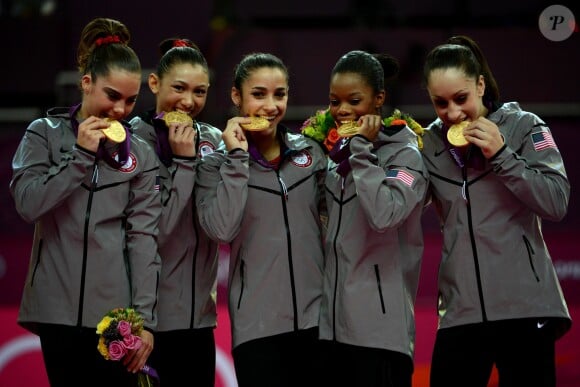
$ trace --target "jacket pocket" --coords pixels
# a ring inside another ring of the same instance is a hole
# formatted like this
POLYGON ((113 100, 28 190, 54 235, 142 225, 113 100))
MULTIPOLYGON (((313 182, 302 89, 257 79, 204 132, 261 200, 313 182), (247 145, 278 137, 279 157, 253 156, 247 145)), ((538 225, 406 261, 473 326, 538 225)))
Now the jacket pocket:
POLYGON ((38 268, 40 264, 41 258, 41 253, 43 244, 43 240, 42 238, 39 242, 38 249, 36 257, 36 261, 34 265, 34 268, 32 273, 30 286, 32 287, 34 283, 35 276, 38 268))
POLYGON ((241 301, 243 296, 244 286, 244 279, 245 265, 245 261, 242 259, 240 262, 240 291, 237 305, 237 309, 240 309, 241 301))
POLYGON ((529 261, 532 272, 537 282, 540 282, 540 280, 534 265, 534 260, 533 260, 535 253, 535 252, 530 242, 527 237, 524 234, 522 237, 527 250, 528 256, 529 261))
POLYGON ((384 300, 382 292, 381 281, 379 269, 379 266, 375 264, 374 267, 375 274, 377 285, 377 289, 379 297, 380 304, 382 313, 384 314, 386 313, 384 300))

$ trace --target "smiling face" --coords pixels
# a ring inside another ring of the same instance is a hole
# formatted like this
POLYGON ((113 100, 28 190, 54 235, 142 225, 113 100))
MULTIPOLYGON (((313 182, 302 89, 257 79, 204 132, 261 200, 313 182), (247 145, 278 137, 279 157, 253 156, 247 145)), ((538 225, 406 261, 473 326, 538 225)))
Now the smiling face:
POLYGON ((206 103, 209 86, 209 75, 206 69, 202 66, 198 64, 193 65, 189 63, 184 62, 174 64, 161 78, 156 74, 149 74, 149 86, 151 90, 156 96, 156 109, 157 113, 175 111, 181 111, 187 113, 193 118, 197 117, 204 108, 206 103))
POLYGON ((280 69, 275 67, 263 67, 253 70, 245 80, 241 83, 241 90, 235 87, 232 88, 231 97, 234 104, 239 107, 240 116, 261 116, 267 119, 270 123, 270 128, 260 133, 273 131, 286 114, 288 98, 288 81, 286 73, 280 69))
POLYGON ((330 112, 337 124, 346 121, 355 121, 363 115, 372 114, 379 114, 380 108, 384 102, 385 92, 380 92, 375 94, 372 86, 368 84, 362 76, 356 73, 350 72, 345 73, 337 73, 333 75, 330 84, 329 98, 330 102, 330 112))
POLYGON ((463 71, 457 68, 434 69, 428 78, 427 89, 434 108, 438 117, 443 121, 446 126, 450 126, 466 120, 472 121, 485 114, 487 110, 484 106, 482 98, 485 90, 485 83, 482 76, 477 79, 465 75, 463 71))
POLYGON ((141 74, 113 68, 108 75, 99 77, 95 80, 88 74, 84 75, 81 80, 81 87, 83 92, 82 107, 79 113, 82 119, 93 116, 118 120, 125 119, 134 109, 141 83, 141 74))

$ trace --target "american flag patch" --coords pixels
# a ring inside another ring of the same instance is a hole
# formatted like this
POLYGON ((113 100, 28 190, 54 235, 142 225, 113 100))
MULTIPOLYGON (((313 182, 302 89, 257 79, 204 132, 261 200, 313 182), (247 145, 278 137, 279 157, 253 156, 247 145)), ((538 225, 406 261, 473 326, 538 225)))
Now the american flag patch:
POLYGON ((396 169, 392 169, 387 171, 386 176, 387 178, 400 180, 401 181, 405 184, 410 187, 413 184, 414 180, 414 176, 407 172, 403 170, 396 169))
POLYGON ((154 186, 154 190, 155 192, 159 192, 160 190, 160 176, 156 176, 155 184, 154 186))
POLYGON ((549 148, 557 148, 557 147, 550 132, 545 130, 531 134, 534 148, 537 151, 543 150, 549 148))

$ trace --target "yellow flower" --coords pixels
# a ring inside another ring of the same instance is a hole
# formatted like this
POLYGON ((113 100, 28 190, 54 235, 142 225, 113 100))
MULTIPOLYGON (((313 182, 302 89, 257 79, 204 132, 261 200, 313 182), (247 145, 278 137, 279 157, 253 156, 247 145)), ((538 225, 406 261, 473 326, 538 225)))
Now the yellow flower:
POLYGON ((397 125, 405 123, 417 136, 417 140, 419 149, 422 150, 423 146, 423 141, 422 137, 424 133, 424 128, 417 122, 408 114, 404 113, 397 109, 395 109, 390 117, 383 119, 383 124, 387 127, 393 125, 397 125))
POLYGON ((108 351, 108 348, 105 342, 105 339, 102 335, 99 339, 98 345, 97 347, 100 354, 107 360, 109 360, 110 359, 108 351))
POLYGON ((98 334, 102 334, 109 326, 113 320, 114 319, 108 316, 105 316, 99 323, 97 326, 97 330, 96 333, 98 334))

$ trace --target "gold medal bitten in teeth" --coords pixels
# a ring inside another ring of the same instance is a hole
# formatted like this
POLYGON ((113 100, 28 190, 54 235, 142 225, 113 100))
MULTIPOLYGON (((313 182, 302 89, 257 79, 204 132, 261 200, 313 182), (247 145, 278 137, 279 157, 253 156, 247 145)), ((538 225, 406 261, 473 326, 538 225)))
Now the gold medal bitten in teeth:
POLYGON ((185 123, 189 125, 189 126, 193 125, 193 119, 186 113, 178 111, 172 111, 170 112, 166 112, 163 117, 164 120, 167 126, 168 126, 173 123, 182 124, 180 123, 185 123))
POLYGON ((106 118, 105 121, 111 125, 109 127, 102 130, 106 137, 111 141, 118 143, 123 142, 126 138, 126 133, 125 129, 122 124, 118 121, 110 118, 106 118))
POLYGON ((449 129, 447 133, 447 138, 450 144, 456 147, 462 147, 467 145, 470 143, 466 139, 463 134, 463 129, 469 125, 469 121, 464 121, 457 124, 452 125, 449 129))
POLYGON ((266 118, 258 116, 252 116, 254 117, 249 117, 251 118, 251 122, 247 124, 241 124, 242 128, 249 131, 259 131, 267 129, 270 125, 270 123, 266 118))
POLYGON ((338 134, 342 137, 350 137, 358 133, 360 127, 358 126, 356 121, 346 121, 341 124, 337 129, 338 134))

